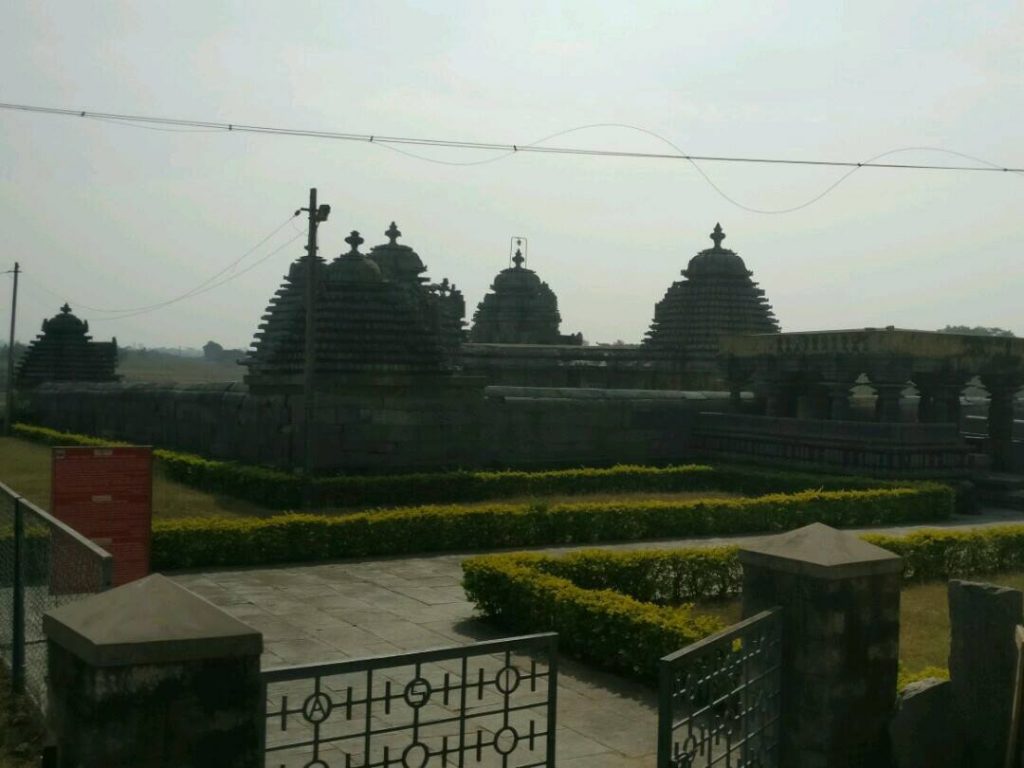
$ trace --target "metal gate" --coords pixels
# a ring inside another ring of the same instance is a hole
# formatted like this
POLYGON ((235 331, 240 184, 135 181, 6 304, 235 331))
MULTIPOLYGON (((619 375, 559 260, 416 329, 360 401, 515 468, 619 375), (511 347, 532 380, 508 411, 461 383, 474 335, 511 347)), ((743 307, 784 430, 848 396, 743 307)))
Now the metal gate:
POLYGON ((774 768, 778 766, 780 693, 781 609, 775 608, 756 615, 661 659, 660 670, 658 752, 658 768, 748 768, 774 768))
POLYGON ((434 768, 470 765, 500 768, 554 768, 557 674, 557 634, 547 633, 434 650, 324 664, 273 669, 262 672, 267 703, 264 751, 268 768, 434 768))

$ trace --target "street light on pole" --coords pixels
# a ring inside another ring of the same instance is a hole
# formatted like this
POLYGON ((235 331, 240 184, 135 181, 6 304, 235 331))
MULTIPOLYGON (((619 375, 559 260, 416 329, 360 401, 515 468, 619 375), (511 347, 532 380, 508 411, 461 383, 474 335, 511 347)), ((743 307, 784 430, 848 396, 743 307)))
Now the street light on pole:
POLYGON ((303 466, 305 486, 305 507, 312 506, 313 441, 312 436, 315 358, 315 308, 317 259, 317 237, 319 224, 326 221, 330 213, 330 206, 325 204, 317 205, 317 188, 310 188, 309 207, 301 208, 298 212, 308 212, 308 237, 306 261, 305 304, 306 305, 304 355, 303 399, 304 403, 303 448, 303 466))

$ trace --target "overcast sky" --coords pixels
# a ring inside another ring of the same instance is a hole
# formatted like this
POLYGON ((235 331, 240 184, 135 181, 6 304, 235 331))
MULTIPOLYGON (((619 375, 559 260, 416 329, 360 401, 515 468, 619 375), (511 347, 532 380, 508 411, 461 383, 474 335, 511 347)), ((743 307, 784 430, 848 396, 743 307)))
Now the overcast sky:
MULTIPOLYGON (((685 162, 521 154, 493 163, 459 167, 426 162, 369 144, 220 133, 155 131, 91 120, 0 112, 0 271, 19 259, 26 274, 19 303, 19 338, 27 341, 66 298, 97 338, 151 346, 248 345, 261 315, 291 261, 302 254, 302 237, 235 281, 162 310, 120 320, 87 308, 131 308, 161 302, 195 288, 239 257, 305 203, 311 185, 334 210, 321 232, 322 256, 336 257, 353 228, 375 245, 393 218, 436 280, 447 276, 464 291, 469 317, 498 271, 507 266, 510 235, 529 237, 529 263, 558 294, 564 333, 581 331, 588 341, 639 340, 652 319, 653 307, 719 221, 773 304, 784 331, 886 325, 933 329, 949 324, 1002 326, 1024 336, 1024 177, 1012 174, 861 170, 821 200, 795 213, 759 216, 725 200, 685 162)), ((341 131, 525 144, 559 131, 596 123, 626 123, 656 132, 693 154, 860 160, 900 147, 943 147, 1011 166, 1024 166, 1024 5, 1020 1, 952 2, 563 2, 189 2, 5 0, 0 8, 0 102, 341 131)), ((703 164, 718 187, 745 206, 778 209, 809 201, 843 174, 841 169, 703 164)), ((647 134, 598 127, 562 136, 551 144, 655 152, 668 148, 647 134)), ((238 265, 243 269, 303 230, 299 219, 238 265)), ((437 161, 482 160, 494 154, 417 149, 437 161)), ((919 150, 889 160, 947 164, 958 159, 919 150)), ((0 283, 5 340, 10 283, 0 283)))

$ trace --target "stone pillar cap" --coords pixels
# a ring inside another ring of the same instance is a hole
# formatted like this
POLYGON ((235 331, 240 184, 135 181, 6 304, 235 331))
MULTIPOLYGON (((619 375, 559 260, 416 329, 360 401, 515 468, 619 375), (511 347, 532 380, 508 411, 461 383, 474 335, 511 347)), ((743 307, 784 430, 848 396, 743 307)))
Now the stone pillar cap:
POLYGON ((855 534, 839 531, 821 523, 814 523, 793 531, 761 539, 743 546, 739 553, 740 563, 824 579, 840 579, 900 572, 904 563, 900 556, 865 541, 855 534))
POLYGON ((158 573, 125 585, 75 601, 46 613, 43 618, 43 630, 46 637, 74 654, 90 665, 100 667, 168 663, 260 654, 262 650, 262 634, 204 599, 158 573))

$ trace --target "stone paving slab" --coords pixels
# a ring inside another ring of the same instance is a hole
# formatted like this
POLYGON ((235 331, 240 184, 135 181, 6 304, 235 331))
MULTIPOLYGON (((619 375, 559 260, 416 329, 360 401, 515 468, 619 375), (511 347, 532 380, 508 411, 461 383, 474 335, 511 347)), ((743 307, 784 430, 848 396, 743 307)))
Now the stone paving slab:
MULTIPOLYGON (((461 588, 461 563, 468 554, 445 555, 175 574, 175 580, 261 632, 265 639, 264 668, 342 660, 468 643, 500 636, 499 630, 477 619, 461 588)), ((654 690, 563 658, 560 662, 558 703, 557 759, 559 768, 653 768, 656 756, 657 701, 654 690)), ((1023 513, 1007 510, 987 510, 980 516, 958 517, 948 523, 869 530, 897 534, 930 527, 974 528, 1024 521, 1023 513)), ((722 537, 599 545, 608 549, 649 549, 736 544, 761 537, 722 537)), ((552 553, 567 552, 580 547, 542 548, 552 553)))

